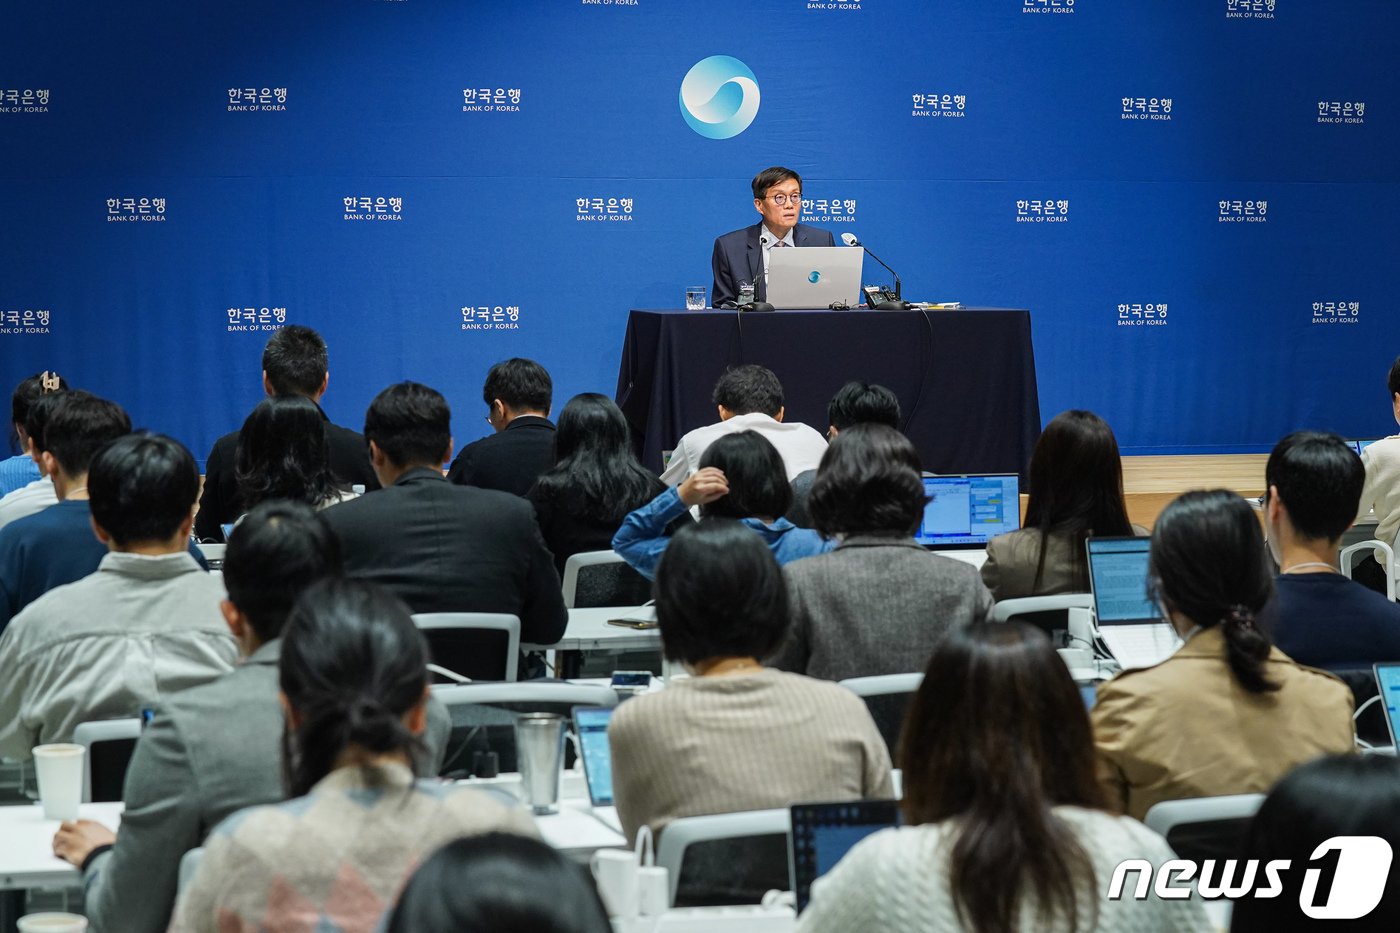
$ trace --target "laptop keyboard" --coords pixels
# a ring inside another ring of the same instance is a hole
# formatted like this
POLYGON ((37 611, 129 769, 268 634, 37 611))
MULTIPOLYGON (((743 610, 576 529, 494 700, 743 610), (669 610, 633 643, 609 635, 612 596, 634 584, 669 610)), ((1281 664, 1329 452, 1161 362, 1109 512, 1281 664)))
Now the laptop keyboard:
POLYGON ((1149 667, 1159 663, 1172 655, 1181 646, 1182 641, 1171 626, 1165 623, 1119 625, 1101 624, 1099 628, 1100 636, 1114 657, 1124 669, 1149 667))

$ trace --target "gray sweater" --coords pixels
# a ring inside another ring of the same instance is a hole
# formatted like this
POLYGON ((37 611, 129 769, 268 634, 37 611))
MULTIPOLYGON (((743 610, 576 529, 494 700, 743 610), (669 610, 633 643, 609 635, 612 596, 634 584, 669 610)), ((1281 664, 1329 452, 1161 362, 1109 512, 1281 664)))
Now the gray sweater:
POLYGON ((789 590, 791 625, 786 643, 770 663, 782 669, 828 680, 923 671, 936 642, 950 629, 987 620, 994 604, 975 567, 928 551, 911 539, 853 535, 830 553, 797 561, 783 567, 789 590))

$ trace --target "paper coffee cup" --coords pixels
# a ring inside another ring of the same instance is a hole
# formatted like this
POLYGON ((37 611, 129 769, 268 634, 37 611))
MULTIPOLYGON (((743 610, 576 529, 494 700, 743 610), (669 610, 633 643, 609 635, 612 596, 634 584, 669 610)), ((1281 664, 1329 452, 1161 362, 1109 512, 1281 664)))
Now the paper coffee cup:
POLYGON ((75 914, 55 912, 43 912, 20 917, 17 922, 18 933, 84 933, 88 928, 88 922, 86 918, 75 914))
POLYGON ((84 781, 85 747, 75 744, 49 744, 35 747, 32 751, 39 790, 45 818, 49 820, 74 820, 78 819, 84 781))

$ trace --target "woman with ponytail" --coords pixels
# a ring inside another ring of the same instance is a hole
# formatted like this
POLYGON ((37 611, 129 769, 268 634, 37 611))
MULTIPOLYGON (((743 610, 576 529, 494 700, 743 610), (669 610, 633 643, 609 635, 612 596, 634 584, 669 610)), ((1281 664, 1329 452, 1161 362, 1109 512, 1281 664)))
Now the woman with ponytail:
POLYGON ((1117 863, 1142 857, 1157 865, 1173 857, 1166 841, 1136 821, 1107 812, 1095 779, 1090 725, 1080 694, 1045 633, 1026 624, 982 624, 950 632, 934 649, 922 683, 909 708, 899 746, 903 772, 903 827, 881 831, 858 843, 835 868, 813 886, 811 903, 799 918, 798 933, 916 933, 946 931, 1065 933, 1069 931, 1173 933, 1211 929, 1199 900, 1104 899, 1117 863))
POLYGON ((1354 751, 1351 690, 1329 674, 1297 664, 1272 645, 1258 618, 1274 592, 1259 520, 1245 500, 1228 490, 1190 491, 1170 503, 1153 529, 1148 584, 1164 615, 1185 643, 1171 658, 1148 669, 1128 671, 1100 687, 1092 714, 1100 780, 1112 806, 1140 818, 1159 801, 1265 791, 1297 765, 1324 755, 1354 751))
POLYGON ((427 659, 423 642, 405 607, 382 589, 365 582, 331 580, 308 589, 289 618, 282 639, 279 680, 286 717, 283 766, 289 802, 247 809, 228 818, 209 835, 199 870, 179 901, 172 931, 262 930, 272 932, 314 930, 366 933, 378 929, 411 871, 437 848, 456 838, 493 831, 535 835, 530 815, 508 798, 414 778, 412 754, 426 725, 427 659))

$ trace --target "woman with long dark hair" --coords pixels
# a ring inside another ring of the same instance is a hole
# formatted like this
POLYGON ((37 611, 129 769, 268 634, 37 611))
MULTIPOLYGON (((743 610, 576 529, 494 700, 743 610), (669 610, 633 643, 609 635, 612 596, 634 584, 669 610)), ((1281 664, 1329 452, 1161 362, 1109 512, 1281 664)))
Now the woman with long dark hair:
POLYGON ((319 510, 354 496, 337 486, 330 467, 324 416, 316 403, 300 395, 269 396, 258 404, 246 419, 239 433, 236 457, 236 474, 241 511, 245 513, 261 502, 276 499, 299 501, 319 510))
POLYGON ((402 603, 371 583, 330 579, 312 586, 297 603, 281 638, 279 681, 287 717, 283 761, 289 801, 241 811, 223 822, 209 835, 200 869, 179 901, 172 930, 213 932, 233 928, 284 931, 313 929, 330 916, 339 931, 372 931, 378 928, 409 873, 436 848, 458 837, 496 830, 534 835, 534 823, 513 800, 414 778, 412 754, 426 725, 427 657, 423 639, 402 603))
POLYGON ((813 886, 811 903, 798 922, 799 933, 905 933, 964 930, 985 933, 1020 931, 1183 931, 1211 929, 1198 901, 1107 900, 1102 896, 1117 863, 1130 858, 1146 859, 1156 865, 1173 857, 1165 841, 1134 820, 1106 813, 1094 775, 1093 748, 1088 718, 1079 692, 1045 634, 1027 624, 983 624, 950 633, 935 649, 907 715, 901 739, 904 827, 880 832, 857 844, 837 866, 813 886))
POLYGON ((988 544, 987 559, 982 568, 983 580, 996 600, 1090 590, 1084 541, 1089 536, 1122 536, 1147 533, 1129 524, 1123 492, 1121 458, 1112 429, 1096 413, 1071 409, 1056 416, 1046 426, 1038 440, 1029 465, 1028 503, 1022 529, 992 539, 988 544))
POLYGON ((493 833, 448 843, 419 868, 408 883, 389 922, 386 933, 483 933, 488 930, 503 933, 613 933, 607 914, 587 869, 563 856, 545 843, 516 835, 493 833))
POLYGON ((526 497, 534 504, 541 531, 562 575, 567 558, 576 553, 611 549, 611 541, 626 515, 666 490, 665 483, 641 466, 630 446, 628 424, 615 402, 598 393, 583 393, 569 400, 558 416, 555 438, 556 465, 538 478, 526 497))
POLYGON ((1265 791, 1293 767, 1320 756, 1354 751, 1351 691, 1333 675, 1297 664, 1272 645, 1258 618, 1274 589, 1259 521, 1251 507, 1233 491, 1190 491, 1167 505, 1153 529, 1149 565, 1150 588, 1164 615, 1185 643, 1173 656, 1149 669, 1127 671, 1100 687, 1093 712, 1100 778, 1111 807, 1141 818, 1159 801, 1265 791))

